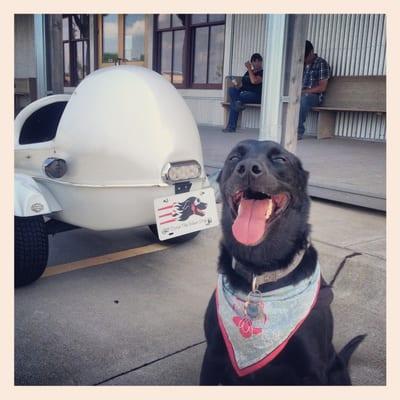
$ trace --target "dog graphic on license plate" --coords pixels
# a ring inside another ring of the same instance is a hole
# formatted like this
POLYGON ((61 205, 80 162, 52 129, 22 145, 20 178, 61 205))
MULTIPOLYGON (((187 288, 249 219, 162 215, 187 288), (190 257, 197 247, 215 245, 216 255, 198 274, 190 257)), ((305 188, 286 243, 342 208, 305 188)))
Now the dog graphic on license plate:
POLYGON ((218 218, 214 193, 213 189, 209 188, 200 191, 184 193, 169 197, 156 199, 154 203, 157 227, 160 240, 164 240, 189 233, 219 225, 218 224, 218 218))

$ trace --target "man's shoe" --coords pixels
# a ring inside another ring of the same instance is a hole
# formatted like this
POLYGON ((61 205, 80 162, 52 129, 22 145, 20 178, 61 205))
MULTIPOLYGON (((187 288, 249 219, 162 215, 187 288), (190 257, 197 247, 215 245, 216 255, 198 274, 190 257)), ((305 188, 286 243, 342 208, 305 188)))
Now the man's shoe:
POLYGON ((228 132, 231 133, 236 131, 236 129, 228 127, 227 127, 223 129, 222 128, 222 132, 226 132, 224 133, 228 132))

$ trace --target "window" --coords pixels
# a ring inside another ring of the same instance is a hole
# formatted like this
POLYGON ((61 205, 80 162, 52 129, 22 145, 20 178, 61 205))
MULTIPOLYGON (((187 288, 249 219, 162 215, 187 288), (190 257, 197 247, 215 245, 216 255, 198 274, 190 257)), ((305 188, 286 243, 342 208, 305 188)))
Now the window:
POLYGON ((80 81, 90 72, 89 59, 89 14, 63 14, 63 25, 62 29, 63 43, 64 83, 64 86, 77 86, 80 81))
POLYGON ((124 15, 124 58, 128 61, 140 62, 144 62, 144 31, 145 33, 144 16, 142 15, 124 15))
POLYGON ((104 14, 99 17, 99 31, 100 35, 99 46, 99 63, 101 67, 113 65, 117 62, 121 62, 125 64, 145 65, 145 18, 143 14, 104 14))
POLYGON ((218 89, 222 88, 223 74, 223 64, 225 29, 225 14, 160 14, 155 17, 155 55, 154 68, 178 88, 197 88, 218 89))
POLYGON ((118 15, 113 14, 102 15, 102 63, 113 63, 117 60, 118 56, 118 15))
POLYGON ((157 69, 165 78, 179 87, 184 86, 184 73, 183 69, 184 65, 184 60, 186 31, 185 24, 186 16, 182 15, 160 14, 157 19, 157 23, 159 44, 158 48, 159 54, 159 65, 157 69))
POLYGON ((19 144, 30 144, 50 141, 55 138, 59 122, 68 101, 58 101, 47 105, 46 105, 32 113, 26 120, 23 125, 20 133, 19 144))

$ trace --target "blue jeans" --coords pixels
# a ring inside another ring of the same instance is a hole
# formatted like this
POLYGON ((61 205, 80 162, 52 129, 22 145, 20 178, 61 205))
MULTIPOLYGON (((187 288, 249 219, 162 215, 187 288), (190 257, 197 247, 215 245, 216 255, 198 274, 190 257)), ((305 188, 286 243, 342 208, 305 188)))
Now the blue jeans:
POLYGON ((247 104, 251 103, 256 104, 261 104, 261 95, 254 92, 247 91, 243 91, 240 89, 234 87, 230 87, 228 92, 230 99, 230 105, 229 120, 227 128, 232 129, 236 129, 239 115, 239 111, 237 109, 235 102, 239 100, 243 104, 247 104))
POLYGON ((297 130, 298 136, 302 137, 304 135, 305 129, 304 124, 306 120, 307 115, 311 108, 320 105, 321 101, 320 100, 320 94, 303 94, 301 97, 298 128, 297 130))

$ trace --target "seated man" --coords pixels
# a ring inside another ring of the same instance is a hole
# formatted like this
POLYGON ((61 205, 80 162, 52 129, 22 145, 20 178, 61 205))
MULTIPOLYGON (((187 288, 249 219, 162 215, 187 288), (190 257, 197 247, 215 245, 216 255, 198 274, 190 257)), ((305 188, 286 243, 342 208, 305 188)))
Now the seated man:
POLYGON ((306 40, 305 51, 303 75, 301 99, 300 108, 298 130, 297 129, 298 136, 298 140, 302 140, 305 130, 304 124, 308 113, 312 107, 316 107, 322 103, 324 93, 326 90, 328 84, 328 80, 330 76, 330 66, 326 61, 315 53, 311 42, 306 40))
POLYGON ((237 84, 236 80, 233 80, 234 87, 229 87, 230 107, 228 126, 222 132, 235 132, 239 115, 239 112, 245 108, 245 104, 252 103, 260 104, 261 102, 262 79, 263 75, 262 62, 263 60, 261 54, 256 53, 251 56, 251 60, 246 62, 245 64, 247 71, 242 78, 242 82, 240 88, 237 84))

